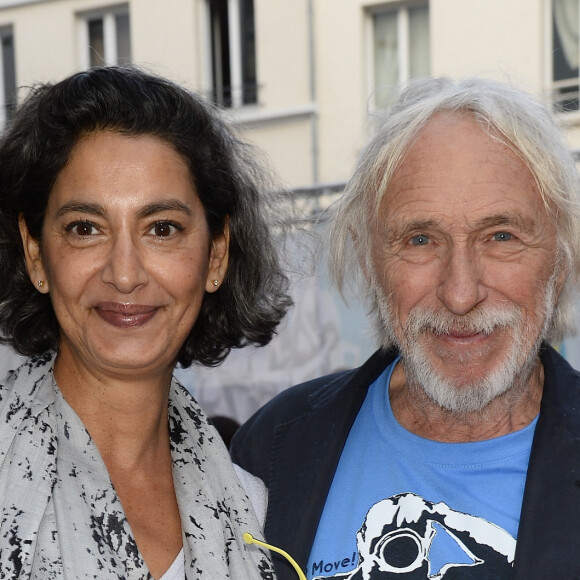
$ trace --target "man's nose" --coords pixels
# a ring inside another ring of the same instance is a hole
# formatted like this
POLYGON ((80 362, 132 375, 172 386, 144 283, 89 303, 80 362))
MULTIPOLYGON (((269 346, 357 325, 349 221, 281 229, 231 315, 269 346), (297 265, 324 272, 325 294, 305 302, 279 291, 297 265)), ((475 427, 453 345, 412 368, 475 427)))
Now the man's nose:
POLYGON ((120 292, 126 294, 130 293, 138 287, 146 283, 147 279, 147 274, 143 262, 143 258, 137 243, 129 233, 123 233, 117 235, 112 239, 108 255, 102 271, 102 281, 113 286, 120 292))
POLYGON ((476 252, 467 245, 450 247, 445 257, 440 273, 440 278, 436 294, 437 298, 445 305, 447 309, 457 315, 465 315, 487 297, 487 291, 482 279, 482 270, 481 261, 476 252))

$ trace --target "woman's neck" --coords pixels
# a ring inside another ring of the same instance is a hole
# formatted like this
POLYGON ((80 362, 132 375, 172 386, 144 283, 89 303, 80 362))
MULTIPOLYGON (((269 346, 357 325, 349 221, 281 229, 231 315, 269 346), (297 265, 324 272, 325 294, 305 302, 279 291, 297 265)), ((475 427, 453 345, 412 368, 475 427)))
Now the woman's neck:
POLYGON ((156 373, 122 373, 107 372, 101 369, 87 368, 82 362, 64 354, 59 353, 55 362, 54 373, 56 382, 66 401, 78 415, 97 446, 106 463, 111 462, 127 465, 131 463, 142 463, 147 455, 156 455, 156 448, 166 450, 168 446, 168 400, 171 381, 171 369, 156 373))

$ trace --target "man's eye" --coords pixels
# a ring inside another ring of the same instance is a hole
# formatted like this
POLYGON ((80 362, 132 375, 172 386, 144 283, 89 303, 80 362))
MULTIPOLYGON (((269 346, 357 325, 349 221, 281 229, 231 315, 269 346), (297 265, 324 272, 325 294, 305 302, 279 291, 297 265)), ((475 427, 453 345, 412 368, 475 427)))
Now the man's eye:
POLYGON ((410 244, 413 245, 419 246, 420 245, 427 245, 429 242, 429 237, 425 235, 421 234, 419 235, 413 236, 410 241, 410 244))
POLYGON ((495 241, 501 241, 499 242, 509 241, 513 239, 513 235, 507 232, 499 232, 495 234, 494 234, 492 238, 495 241))
POLYGON ((76 221, 69 224, 66 228, 66 232, 71 232, 79 237, 83 237, 90 236, 97 233, 97 229, 91 222, 85 221, 76 221))
POLYGON ((173 235, 177 232, 183 229, 173 222, 165 221, 158 221, 151 227, 150 233, 158 237, 167 237, 173 235))

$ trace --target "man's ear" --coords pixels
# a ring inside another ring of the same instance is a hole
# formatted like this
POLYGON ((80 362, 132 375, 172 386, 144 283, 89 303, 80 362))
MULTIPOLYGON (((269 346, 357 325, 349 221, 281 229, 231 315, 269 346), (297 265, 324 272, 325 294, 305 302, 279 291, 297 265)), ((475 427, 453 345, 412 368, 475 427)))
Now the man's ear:
POLYGON ((230 238, 229 219, 225 220, 223 233, 213 239, 211 243, 211 247, 209 259, 209 269, 206 284, 206 292, 214 292, 221 286, 227 270, 229 257, 229 244, 230 238))
MULTIPOLYGON (((359 265, 365 280, 369 283, 371 282, 371 276, 372 268, 371 257, 367 255, 363 257, 359 257, 359 265)), ((351 236, 353 244, 356 246, 358 241, 358 235, 354 229, 349 227, 348 230, 350 236, 351 236)))
POLYGON ((42 260, 39 241, 31 236, 23 216, 21 214, 18 221, 20 233, 22 240, 27 270, 32 283, 38 291, 44 294, 49 293, 49 286, 42 260))
POLYGON ((560 271, 557 276, 555 282, 555 292, 556 298, 559 298, 561 292, 565 283, 569 276, 570 272, 569 273, 570 268, 559 267, 560 271))

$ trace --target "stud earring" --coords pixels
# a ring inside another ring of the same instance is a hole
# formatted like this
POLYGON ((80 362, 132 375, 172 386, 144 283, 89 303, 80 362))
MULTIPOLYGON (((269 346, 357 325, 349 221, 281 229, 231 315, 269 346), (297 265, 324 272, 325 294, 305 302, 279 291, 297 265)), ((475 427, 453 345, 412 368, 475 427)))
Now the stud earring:
POLYGON ((217 279, 213 281, 213 284, 216 288, 219 284, 219 279, 218 281, 217 279))
POLYGON ((42 287, 44 286, 44 282, 43 280, 39 280, 37 284, 38 284, 38 287, 42 287))

